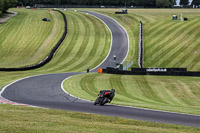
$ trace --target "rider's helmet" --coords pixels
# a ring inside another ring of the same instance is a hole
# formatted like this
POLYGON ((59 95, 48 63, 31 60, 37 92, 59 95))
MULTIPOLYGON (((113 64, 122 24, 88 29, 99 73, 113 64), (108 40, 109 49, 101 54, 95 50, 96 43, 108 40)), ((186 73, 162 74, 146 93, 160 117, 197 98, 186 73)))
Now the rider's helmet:
POLYGON ((114 92, 115 92, 115 89, 110 90, 114 92))

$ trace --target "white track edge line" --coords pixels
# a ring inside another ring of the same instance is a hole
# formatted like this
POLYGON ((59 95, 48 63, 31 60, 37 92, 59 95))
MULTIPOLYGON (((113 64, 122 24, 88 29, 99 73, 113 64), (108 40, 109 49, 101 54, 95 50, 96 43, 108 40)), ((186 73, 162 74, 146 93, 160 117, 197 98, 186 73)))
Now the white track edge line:
MULTIPOLYGON (((110 104, 112 105, 122 107, 126 107, 135 109, 139 109, 152 111, 162 112, 166 113, 179 114, 191 116, 196 116, 200 117, 200 115, 189 114, 183 113, 179 113, 167 111, 156 110, 143 108, 139 108, 130 106, 118 105, 110 104)), ((38 75, 30 76, 23 78, 22 78, 11 83, 3 87, 3 88, 0 92, 0 97, 10 102, 16 103, 16 104, 20 104, 22 103, 18 103, 11 101, 7 99, 2 96, 3 91, 9 86, 19 81, 30 78, 39 76, 48 75, 52 75, 50 74, 42 74, 38 75)), ((75 98, 77 98, 85 101, 92 102, 92 101, 84 99, 77 97, 74 96, 70 94, 66 91, 65 90, 63 86, 64 82, 68 79, 74 76, 73 74, 72 76, 68 77, 62 81, 61 86, 62 90, 67 94, 75 98)), ((109 16, 107 16, 103 14, 95 12, 95 13, 103 15, 112 19, 118 23, 125 31, 127 35, 128 39, 128 51, 126 56, 124 60, 123 61, 125 60, 128 55, 129 49, 129 37, 126 30, 114 19, 109 16)), ((98 68, 97 67, 99 66, 106 60, 110 53, 109 51, 109 53, 102 63, 96 67, 91 70, 98 68)), ((42 107, 36 106, 35 106, 27 104, 21 104, 23 105, 27 105, 31 107, 35 107, 40 108, 42 107)), ((108 27, 101 19, 93 15, 91 16, 93 16, 99 19, 100 20, 108 27)), ((51 73, 54 74, 60 74, 58 73, 51 73)), ((112 36, 112 33, 110 30, 111 34, 112 36)), ((109 30, 111 29, 109 28, 108 28, 109 30)), ((76 74, 79 75, 81 74, 76 74)), ((92 14, 88 14, 90 15, 92 14)), ((44 108, 43 106, 42 108, 44 108)), ((111 52, 111 49, 110 50, 111 52)))
MULTIPOLYGON (((200 117, 200 115, 190 114, 182 113, 174 112, 159 110, 152 109, 142 108, 136 107, 124 105, 120 105, 112 104, 107 103, 107 104, 115 106, 124 107, 135 109, 145 110, 148 111, 153 111, 163 113, 167 113, 180 115, 195 116, 200 117)), ((61 85, 61 87, 65 93, 75 98, 83 100, 83 101, 94 102, 94 101, 81 98, 75 96, 67 92, 64 88, 64 86, 63 86, 65 81, 73 77, 74 76, 76 75, 73 75, 69 77, 64 80, 63 81, 61 85)), ((77 74, 80 75, 82 74, 77 74)))
MULTIPOLYGON (((62 89, 66 94, 71 96, 72 97, 85 101, 89 102, 93 102, 94 101, 84 99, 79 97, 77 97, 67 92, 64 88, 64 82, 69 79, 73 77, 74 76, 76 75, 73 75, 69 77, 68 77, 62 81, 61 86, 62 89)), ((77 75, 81 75, 82 74, 77 74, 77 75)))
MULTIPOLYGON (((26 79, 35 77, 39 76, 52 75, 57 73, 51 73, 53 74, 49 73, 51 74, 42 74, 30 76, 25 77, 14 81, 10 83, 3 87, 1 91, 0 92, 0 98, 1 98, 9 102, 11 102, 17 104, 26 105, 30 107, 42 108, 46 108, 45 107, 35 106, 28 104, 18 103, 7 99, 2 96, 2 94, 5 90, 5 89, 15 83, 26 79)), ((61 72, 60 74, 62 74, 61 72)))
MULTIPOLYGON (((87 14, 90 15, 98 19, 106 25, 106 26, 109 30, 111 34, 111 43, 109 52, 105 59, 97 66, 95 68, 91 69, 91 71, 97 68, 101 65, 103 64, 110 54, 112 46, 113 46, 113 34, 111 30, 105 22, 101 19, 96 16, 89 13, 87 14)), ((113 20, 124 30, 126 34, 128 39, 127 38, 128 42, 128 49, 126 53, 126 55, 122 62, 120 64, 124 62, 128 55, 129 51, 129 36, 127 32, 123 26, 113 18, 112 18, 109 16, 96 12, 93 12, 109 18, 113 20)))
POLYGON ((129 51, 129 36, 126 30, 125 29, 118 21, 111 17, 104 14, 103 14, 96 12, 94 13, 96 13, 107 17, 113 20, 126 32, 128 43, 128 49, 126 55, 124 59, 121 63, 123 63, 126 58, 127 58, 129 51))
MULTIPOLYGON (((196 116, 200 117, 200 115, 196 115, 183 113, 172 112, 168 111, 156 110, 152 109, 140 108, 130 106, 118 105, 110 104, 115 106, 126 107, 136 109, 140 109, 150 111, 162 112, 166 113, 179 114, 185 115, 196 116)), ((122 25, 113 18, 109 16, 96 12, 94 13, 96 13, 110 18, 120 25, 121 27, 122 29, 123 28, 127 35, 128 39, 128 50, 126 56, 122 62, 125 62, 123 61, 127 58, 129 51, 129 34, 128 36, 127 32, 124 27, 122 27, 122 25)), ((61 87, 65 93, 75 98, 81 99, 82 100, 92 102, 89 100, 83 99, 72 95, 65 90, 63 85, 65 81, 74 76, 73 74, 72 76, 71 76, 67 78, 62 81, 61 87)), ((108 57, 111 51, 112 45, 113 45, 112 42, 111 40, 111 43, 110 50, 106 58, 96 67, 90 70, 93 70, 100 66, 108 57)), ((99 18, 89 13, 87 14, 93 16, 103 22, 106 26, 109 30, 111 34, 113 40, 113 38, 112 33, 110 29, 107 24, 105 24, 105 22, 99 18)), ((80 75, 79 73, 78 75, 80 75)))
POLYGON ((92 71, 97 68, 105 62, 105 61, 108 57, 110 55, 113 44, 113 34, 111 30, 105 22, 101 19, 91 14, 87 14, 90 15, 96 18, 102 22, 103 24, 104 22, 104 26, 105 24, 107 28, 111 34, 111 41, 110 48, 109 52, 104 60, 98 65, 94 68, 90 70, 92 71))

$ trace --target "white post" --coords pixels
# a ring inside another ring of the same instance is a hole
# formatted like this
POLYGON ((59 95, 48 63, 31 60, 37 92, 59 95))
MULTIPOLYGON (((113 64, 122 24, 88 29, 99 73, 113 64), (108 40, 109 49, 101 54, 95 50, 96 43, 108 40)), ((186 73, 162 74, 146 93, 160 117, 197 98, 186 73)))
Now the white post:
POLYGON ((183 21, 183 17, 181 12, 181 21, 183 21))

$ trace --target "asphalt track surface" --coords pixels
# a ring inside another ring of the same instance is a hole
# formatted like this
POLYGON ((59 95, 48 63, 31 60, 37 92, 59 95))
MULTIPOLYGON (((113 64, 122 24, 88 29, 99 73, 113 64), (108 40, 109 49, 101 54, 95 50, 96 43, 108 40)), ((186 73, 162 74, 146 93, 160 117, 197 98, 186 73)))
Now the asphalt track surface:
MULTIPOLYGON (((35 106, 47 108, 67 110, 71 111, 92 113, 111 116, 122 117, 130 119, 140 120, 147 121, 172 124, 183 125, 187 126, 200 127, 200 116, 196 115, 191 115, 174 113, 143 109, 138 108, 121 106, 111 105, 108 104, 104 106, 94 106, 92 102, 79 99, 70 95, 63 91, 61 84, 65 79, 74 75, 81 74, 83 73, 76 73, 70 72, 72 73, 49 74, 45 75, 41 75, 25 78, 14 82, 7 86, 3 88, 2 92, 0 93, 2 97, 9 100, 9 101, 35 106)), ((100 68, 104 68, 108 66, 115 66, 115 62, 120 63, 126 58, 128 50, 128 36, 125 30, 114 20, 106 16, 96 13, 88 12, 84 12, 95 16, 100 19, 108 26, 112 33, 112 43, 110 52, 106 59, 99 66, 91 71, 96 72, 100 68), (116 55, 117 58, 116 61, 113 61, 113 55, 116 55)))

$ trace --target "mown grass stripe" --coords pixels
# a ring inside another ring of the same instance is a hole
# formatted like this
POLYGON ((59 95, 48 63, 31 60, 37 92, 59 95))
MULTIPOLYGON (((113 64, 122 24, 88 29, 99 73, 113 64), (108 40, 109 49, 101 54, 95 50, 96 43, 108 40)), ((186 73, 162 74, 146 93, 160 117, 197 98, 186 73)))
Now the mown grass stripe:
MULTIPOLYGON (((7 50, 8 48, 7 53, 3 53, 5 57, 5 54, 10 55, 5 58, 4 58, 6 62, 5 65, 2 61, 5 67, 17 67, 24 66, 26 62, 25 60, 28 60, 34 53, 38 47, 41 43, 49 34, 48 30, 51 30, 52 23, 45 23, 41 22, 42 16, 48 16, 53 20, 51 16, 45 11, 39 11, 39 10, 35 12, 29 10, 26 13, 22 12, 26 9, 22 10, 24 9, 18 11, 21 12, 16 16, 9 20, 8 22, 15 23, 10 25, 13 25, 13 27, 9 25, 11 23, 5 23, 5 25, 7 25, 13 29, 9 32, 10 33, 4 32, 6 36, 7 37, 11 39, 9 40, 5 39, 2 43, 6 44, 7 50), (30 23, 34 23, 31 28, 30 23), (10 63, 7 63, 6 59, 10 61, 10 63), (47 30, 45 33, 43 32, 46 28, 47 30), (39 35, 39 39, 35 37, 39 35), (38 28, 40 26, 43 28, 38 28), (37 14, 41 13, 40 14, 40 15, 37 14), (39 45, 35 45, 38 44, 40 44, 39 45), (15 58, 12 57, 15 56, 15 58), (31 18, 33 17, 34 19, 31 18), (25 24, 28 23, 30 24, 25 24), (14 26, 17 25, 19 26, 14 26), (21 34, 24 33, 26 34, 21 34), (10 43, 13 42, 15 43, 10 43)), ((42 53, 41 56, 45 56, 42 53)), ((36 62, 30 62, 33 64, 36 62)))
MULTIPOLYGON (((166 22, 164 23, 160 23, 163 25, 156 24, 155 23, 156 27, 150 30, 148 30, 148 27, 144 29, 147 29, 147 34, 152 40, 151 39, 152 43, 153 43, 157 41, 159 40, 156 40, 160 38, 154 38, 160 36, 162 34, 163 36, 173 31, 175 30, 173 29, 177 29, 181 24, 182 23, 168 23, 170 22, 166 23, 166 22)), ((145 33, 146 31, 146 30, 144 31, 145 33)))
MULTIPOLYGON (((68 71, 85 71, 88 66, 91 67, 89 68, 95 67, 106 57, 110 47, 110 42, 111 38, 110 33, 106 27, 101 21, 97 19, 92 16, 77 12, 67 12, 66 14, 69 18, 68 17, 69 24, 68 24, 70 32, 70 28, 73 29, 75 28, 70 27, 71 21, 74 21, 74 26, 76 27, 74 32, 73 39, 72 39, 72 35, 69 33, 63 45, 67 45, 61 48, 59 52, 59 55, 55 57, 55 62, 60 56, 59 62, 54 66, 50 69, 47 70, 50 71, 54 69, 58 69, 62 71, 64 69, 68 71), (83 33, 84 32, 86 28, 88 32, 79 34, 78 31, 76 31, 81 29, 83 33), (79 43, 78 40, 80 38, 84 39, 84 38, 88 40, 84 42, 79 40, 79 43), (69 49, 70 47, 72 48, 73 46, 73 49, 69 49), (80 51, 77 50, 82 50, 81 54, 80 51), (72 40, 71 42, 67 40, 72 40), (85 48, 80 48, 80 47, 84 47, 85 48), (81 23, 82 25, 79 24, 81 23)), ((54 59, 53 60, 49 65, 54 64, 55 64, 54 59)))
MULTIPOLYGON (((172 34, 162 41, 156 45, 158 47, 153 48, 150 50, 148 50, 152 52, 150 53, 155 53, 152 56, 151 60, 156 60, 155 58, 159 57, 160 58, 159 61, 161 61, 160 59, 165 56, 166 58, 166 54, 173 53, 173 52, 176 48, 177 47, 179 46, 177 45, 171 45, 174 44, 178 44, 176 43, 181 44, 179 43, 182 38, 183 35, 185 34, 185 35, 189 32, 191 31, 189 30, 190 31, 186 30, 186 29, 195 23, 194 21, 193 23, 189 23, 189 24, 183 27, 184 28, 176 31, 177 32, 172 32, 172 34), (167 48, 171 50, 171 51, 165 49, 167 48), (181 31, 184 30, 184 32, 181 31), (179 35, 181 34, 182 36, 179 35), (171 41, 172 40, 174 41, 171 41), (169 43, 170 42, 172 43, 169 43)), ((154 64, 156 63, 158 62, 154 62, 154 64)))
POLYGON ((118 100, 123 101, 127 101, 131 100, 131 98, 130 94, 125 91, 127 90, 125 90, 123 85, 120 79, 121 79, 122 76, 118 76, 112 75, 114 76, 110 76, 109 80, 111 88, 110 87, 110 91, 111 89, 115 89, 119 91, 116 91, 116 95, 120 95, 117 97, 118 100), (120 82, 115 82, 118 81, 120 82))
POLYGON ((153 21, 151 20, 152 16, 150 17, 146 16, 148 15, 145 16, 140 14, 134 13, 135 14, 130 14, 132 15, 136 18, 138 22, 141 21, 145 23, 150 23, 148 22, 153 21))
POLYGON ((96 97, 95 96, 96 96, 99 94, 96 92, 97 88, 95 84, 95 81, 98 76, 99 75, 91 75, 93 76, 89 75, 85 77, 86 78, 81 79, 80 84, 82 92, 83 90, 85 94, 86 93, 90 96, 94 96, 94 99, 94 101, 96 97))
POLYGON ((167 22, 163 21, 165 22, 152 23, 146 24, 145 22, 144 29, 145 27, 144 33, 150 37, 148 38, 155 39, 151 37, 158 35, 159 35, 160 32, 165 31, 165 27, 167 29, 172 26, 172 24, 168 22, 167 22), (149 30, 146 30, 147 29, 149 30))
POLYGON ((184 26, 179 23, 176 24, 172 25, 174 26, 167 25, 171 27, 170 28, 166 28, 168 29, 163 31, 163 29, 156 33, 156 34, 153 38, 153 36, 149 38, 152 38, 149 45, 150 45, 152 46, 148 48, 154 49, 158 47, 156 46, 160 46, 158 45, 163 43, 161 42, 164 42, 169 41, 172 37, 173 39, 174 35, 178 35, 176 34, 181 31, 184 26), (174 30, 175 29, 177 30, 174 30))
POLYGON ((82 56, 84 54, 84 50, 85 51, 88 44, 89 38, 90 30, 89 26, 90 27, 88 23, 86 23, 85 19, 82 15, 78 15, 80 20, 81 20, 82 25, 80 25, 80 26, 84 32, 81 32, 80 30, 80 35, 77 42, 80 45, 75 46, 76 50, 75 48, 73 55, 74 57, 70 59, 68 63, 67 62, 68 69, 70 69, 74 67, 74 64, 76 64, 82 56), (82 39, 79 39, 80 38, 82 39))
MULTIPOLYGON (((179 46, 178 44, 176 48, 171 48, 170 47, 168 51, 171 49, 175 49, 171 55, 170 56, 170 52, 169 51, 167 55, 169 55, 169 58, 164 61, 161 62, 161 66, 164 66, 171 65, 172 62, 173 64, 177 62, 180 64, 179 66, 184 66, 182 65, 183 63, 182 61, 181 63, 180 57, 178 61, 175 61, 175 58, 179 58, 177 57, 182 53, 187 53, 185 52, 189 50, 186 48, 190 45, 187 45, 191 43, 189 42, 194 42, 194 38, 191 36, 189 37, 188 37, 187 41, 183 42, 185 43, 180 43, 179 46)), ((171 66, 176 66, 178 67, 177 65, 173 65, 171 66)), ((190 56, 186 57, 187 58, 190 56)), ((185 38, 184 36, 183 38, 185 38)), ((182 57, 184 57, 183 55, 182 57)), ((183 60, 185 60, 184 58, 183 60)))
POLYGON ((78 26, 76 20, 73 15, 70 15, 65 13, 68 21, 68 34, 65 40, 64 40, 63 44, 56 54, 55 58, 53 58, 53 59, 48 65, 49 68, 48 71, 52 71, 57 69, 57 68, 58 67, 63 64, 67 62, 64 60, 68 59, 66 58, 69 57, 70 53, 74 47, 77 45, 75 45, 77 42, 77 35, 79 35, 79 33, 77 31, 79 27, 78 26), (55 64, 57 64, 56 66, 58 66, 56 67, 55 66, 55 64), (58 59, 60 60, 57 60, 58 59))
MULTIPOLYGON (((86 34, 87 30, 83 21, 84 20, 80 14, 75 15, 77 16, 74 15, 74 25, 76 28, 74 29, 78 29, 75 32, 75 38, 74 36, 73 41, 74 43, 67 44, 70 45, 74 45, 72 50, 68 49, 66 50, 68 51, 70 56, 66 56, 65 59, 65 61, 61 62, 54 67, 52 68, 54 69, 58 69, 56 70, 62 69, 63 66, 66 66, 67 68, 78 60, 79 56, 76 56, 79 54, 78 52, 82 52, 83 51, 83 47, 81 50, 81 46, 84 47, 86 46, 82 46, 83 42, 85 38, 84 38, 86 34)), ((65 44, 68 38, 63 42, 65 44)), ((83 53, 80 53, 81 54, 83 53)))
POLYGON ((135 102, 140 103, 138 102, 142 102, 144 103, 149 101, 150 100, 141 98, 142 91, 143 90, 139 89, 138 83, 140 80, 140 78, 138 77, 134 77, 136 78, 124 76, 121 78, 121 81, 123 85, 126 92, 128 93, 129 97, 130 98, 135 102), (126 84, 131 81, 132 81, 131 84, 126 84))
POLYGON ((68 71, 73 71, 78 70, 82 67, 86 68, 85 69, 89 66, 91 68, 93 68, 99 64, 99 63, 103 61, 103 60, 106 56, 109 48, 103 49, 105 44, 106 45, 110 45, 109 41, 108 43, 104 42, 105 36, 107 39, 108 32, 106 28, 102 22, 101 22, 97 19, 93 17, 86 15, 86 19, 90 21, 90 22, 87 23, 92 26, 91 27, 90 32, 88 45, 84 53, 84 57, 80 58, 80 61, 76 63, 77 65, 68 71), (106 54, 102 54, 103 52, 104 50, 106 53, 106 54), (94 62, 98 61, 97 62, 97 63, 94 62), (100 56, 101 55, 103 56, 100 56), (98 57, 100 58, 97 58, 98 57))
POLYGON ((200 56, 198 53, 195 57, 194 56, 192 60, 191 58, 191 62, 188 66, 189 70, 192 69, 190 70, 198 70, 199 72, 200 68, 199 69, 200 66, 199 60, 200 56), (196 69, 194 69, 194 68, 195 68, 196 69), (197 68, 198 68, 198 69, 197 69, 197 68))
MULTIPOLYGON (((96 56, 94 56, 97 50, 99 45, 98 42, 95 42, 95 38, 98 37, 99 39, 99 36, 95 30, 95 27, 93 22, 90 18, 92 17, 87 15, 86 14, 84 22, 85 21, 88 25, 84 25, 86 26, 88 30, 87 34, 85 38, 86 38, 82 45, 84 50, 82 51, 82 55, 79 56, 79 60, 75 63, 74 62, 73 66, 69 67, 69 71, 74 71, 78 69, 85 64, 85 65, 89 63, 87 62, 91 60, 96 56), (90 55, 91 54, 93 55, 90 55)), ((87 67, 88 66, 84 67, 87 68, 87 67)))
MULTIPOLYGON (((188 64, 188 61, 192 60, 188 57, 191 57, 194 53, 195 55, 195 52, 198 48, 199 46, 198 45, 200 41, 199 39, 194 39, 197 37, 193 37, 193 40, 191 41, 192 43, 189 42, 186 47, 185 51, 180 53, 177 57, 177 59, 175 59, 176 61, 170 63, 174 66, 180 66, 184 67, 185 66, 190 64, 190 63, 188 64)), ((193 33, 192 37, 194 35, 193 33)))
POLYGON ((199 97, 199 78, 187 77, 175 77, 153 76, 131 76, 125 75, 91 74, 84 74, 75 76, 65 82, 64 85, 68 92, 76 96, 80 96, 85 99, 92 100, 96 99, 95 97, 99 92, 99 90, 103 90, 115 88, 116 92, 115 98, 113 99, 112 103, 117 104, 134 106, 148 108, 165 110, 179 112, 199 114, 199 109, 200 109, 199 105, 200 101, 197 97, 199 97), (69 84, 76 84, 75 88, 70 88, 69 84), (81 85, 80 83, 81 80, 81 85))
MULTIPOLYGON (((171 41, 171 47, 170 45, 166 45, 168 44, 167 42, 162 45, 162 54, 159 55, 160 58, 163 59, 163 60, 159 60, 159 63, 162 67, 163 65, 165 66, 171 62, 173 58, 174 59, 180 52, 184 50, 186 45, 184 45, 188 43, 186 42, 191 42, 193 37, 190 36, 187 40, 187 41, 183 43, 179 43, 180 41, 181 40, 189 33, 193 31, 193 29, 196 29, 195 25, 193 24, 192 28, 189 30, 183 30, 185 31, 177 35, 182 35, 180 36, 174 36, 175 39, 171 39, 174 41, 171 41), (163 61, 166 58, 164 57, 170 57, 167 60, 169 61, 163 61), (165 64, 163 64, 161 63, 165 62, 165 64), (179 44, 177 45, 174 44, 179 44), (172 45, 173 44, 175 45, 172 45)), ((187 29, 187 27, 185 27, 182 29, 187 29)), ((157 49, 154 52, 159 50, 157 49)), ((159 48, 160 50, 161 48, 161 47, 159 48)))

